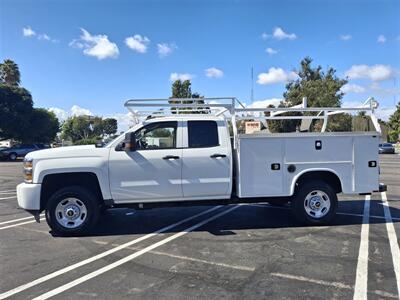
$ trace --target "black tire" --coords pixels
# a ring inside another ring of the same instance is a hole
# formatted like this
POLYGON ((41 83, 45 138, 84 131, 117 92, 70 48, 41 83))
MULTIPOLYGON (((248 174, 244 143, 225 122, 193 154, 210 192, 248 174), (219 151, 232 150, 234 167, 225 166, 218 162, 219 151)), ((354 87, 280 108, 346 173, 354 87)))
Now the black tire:
POLYGON ((45 214, 47 223, 56 235, 69 236, 74 236, 88 233, 97 223, 100 213, 100 207, 97 197, 89 190, 80 186, 69 186, 56 191, 48 200, 45 214), (86 213, 85 216, 79 216, 79 222, 83 222, 78 226, 71 228, 66 227, 61 224, 61 217, 60 213, 57 214, 56 210, 58 205, 63 205, 63 201, 68 204, 69 199, 77 199, 76 202, 86 209, 86 213))
POLYGON ((299 221, 303 224, 312 225, 325 225, 329 224, 335 215, 338 206, 338 202, 337 195, 332 187, 327 183, 323 181, 319 180, 313 180, 300 184, 297 188, 296 194, 293 196, 292 205, 292 211, 298 221, 299 221), (321 204, 325 206, 327 202, 326 198, 327 196, 330 204, 328 209, 327 207, 325 211, 317 212, 321 214, 321 215, 317 217, 311 215, 316 213, 309 209, 310 213, 307 212, 306 207, 310 207, 310 199, 306 200, 308 195, 314 196, 310 193, 314 193, 317 191, 321 191, 323 196, 318 199, 325 204, 321 204))
POLYGON ((10 161, 16 161, 17 159, 17 154, 15 153, 10 153, 8 157, 10 161))

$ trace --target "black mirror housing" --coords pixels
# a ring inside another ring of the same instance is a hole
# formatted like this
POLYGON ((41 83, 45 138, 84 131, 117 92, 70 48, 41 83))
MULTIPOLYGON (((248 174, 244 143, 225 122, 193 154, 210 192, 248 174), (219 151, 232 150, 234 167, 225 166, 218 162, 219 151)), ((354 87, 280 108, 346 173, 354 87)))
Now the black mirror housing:
POLYGON ((134 151, 136 150, 136 146, 135 133, 131 132, 125 134, 124 145, 124 150, 127 151, 134 151))

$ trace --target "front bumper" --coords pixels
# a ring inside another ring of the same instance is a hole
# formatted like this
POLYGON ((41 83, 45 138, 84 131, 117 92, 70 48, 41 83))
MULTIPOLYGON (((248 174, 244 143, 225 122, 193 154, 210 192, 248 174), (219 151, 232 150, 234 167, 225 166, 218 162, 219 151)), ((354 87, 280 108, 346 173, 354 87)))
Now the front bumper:
POLYGON ((17 186, 17 195, 18 205, 22 208, 28 211, 39 211, 40 209, 40 200, 41 184, 26 183, 22 183, 17 186))

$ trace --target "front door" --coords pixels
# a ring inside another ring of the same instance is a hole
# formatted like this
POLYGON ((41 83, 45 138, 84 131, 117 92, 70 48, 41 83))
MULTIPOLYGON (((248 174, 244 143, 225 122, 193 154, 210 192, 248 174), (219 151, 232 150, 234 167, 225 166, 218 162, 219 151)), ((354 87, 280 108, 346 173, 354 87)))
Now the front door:
POLYGON ((164 121, 160 122, 150 123, 137 130, 135 134, 137 143, 135 151, 117 151, 115 148, 110 150, 109 169, 110 187, 113 198, 116 203, 120 202, 159 201, 173 199, 178 199, 182 197, 181 176, 182 161, 181 134, 182 129, 178 126, 178 122, 174 121, 164 121))

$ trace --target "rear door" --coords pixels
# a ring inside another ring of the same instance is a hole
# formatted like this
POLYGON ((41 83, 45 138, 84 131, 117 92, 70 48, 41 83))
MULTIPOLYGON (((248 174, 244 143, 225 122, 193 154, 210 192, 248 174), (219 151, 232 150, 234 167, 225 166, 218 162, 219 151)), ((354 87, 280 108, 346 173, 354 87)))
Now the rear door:
POLYGON ((231 168, 231 149, 228 140, 226 125, 224 121, 204 120, 186 121, 186 134, 183 135, 187 137, 186 144, 183 150, 182 173, 182 184, 183 194, 185 198, 190 197, 206 198, 214 196, 220 198, 225 198, 230 196, 231 168))

